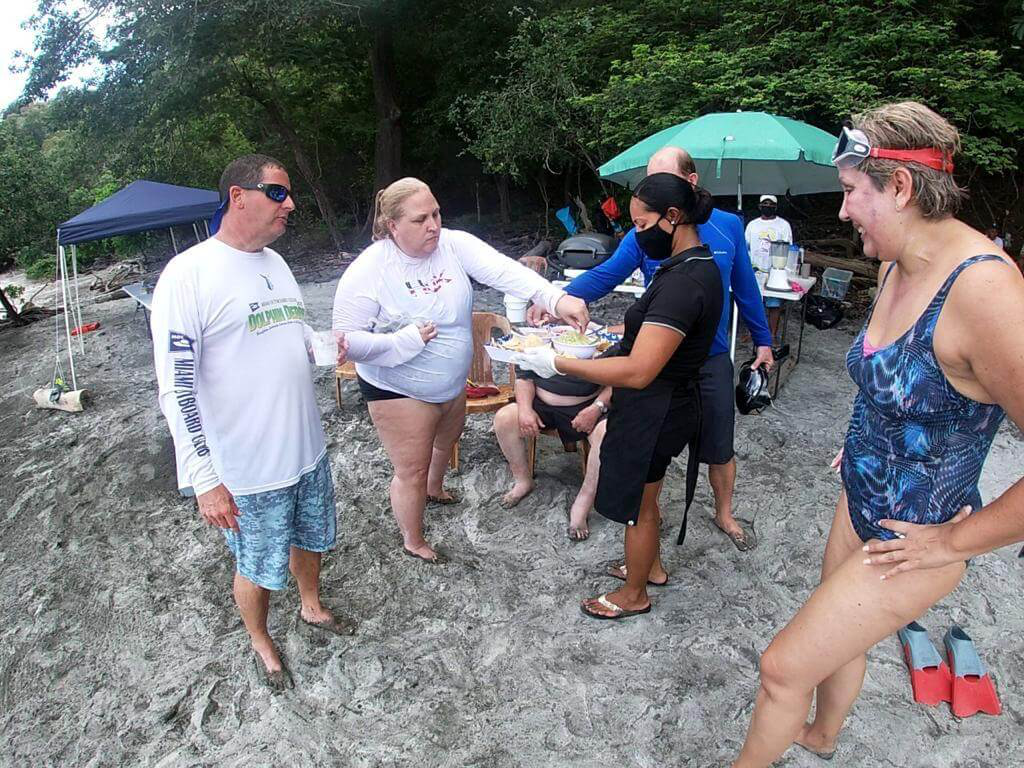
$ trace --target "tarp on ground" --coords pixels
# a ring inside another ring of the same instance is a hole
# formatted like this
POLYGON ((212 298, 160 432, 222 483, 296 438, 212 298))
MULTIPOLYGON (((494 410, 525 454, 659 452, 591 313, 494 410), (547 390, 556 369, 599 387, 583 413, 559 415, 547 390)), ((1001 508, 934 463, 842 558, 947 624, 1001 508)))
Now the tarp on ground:
POLYGON ((215 191, 174 185, 139 179, 90 208, 58 226, 58 241, 60 245, 68 245, 185 224, 211 218, 219 205, 219 194, 215 191))

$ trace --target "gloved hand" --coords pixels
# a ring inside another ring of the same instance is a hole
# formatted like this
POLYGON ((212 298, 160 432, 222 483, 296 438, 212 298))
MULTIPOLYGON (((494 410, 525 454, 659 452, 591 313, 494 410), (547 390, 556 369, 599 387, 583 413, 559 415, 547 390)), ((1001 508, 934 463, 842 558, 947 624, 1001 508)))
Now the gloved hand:
POLYGON ((555 351, 550 347, 538 347, 528 349, 513 356, 512 362, 521 368, 532 371, 543 378, 549 378, 562 373, 555 367, 555 351))

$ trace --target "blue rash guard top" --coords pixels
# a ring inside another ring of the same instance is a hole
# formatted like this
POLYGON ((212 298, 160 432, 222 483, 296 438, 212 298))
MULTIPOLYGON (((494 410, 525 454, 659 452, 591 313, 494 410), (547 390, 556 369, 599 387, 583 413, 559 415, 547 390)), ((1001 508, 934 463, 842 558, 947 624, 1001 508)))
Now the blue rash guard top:
MULTIPOLYGON (((771 336, 766 319, 761 295, 748 254, 742 221, 735 215, 715 208, 707 223, 698 226, 698 234, 702 242, 710 249, 721 274, 723 290, 723 312, 708 356, 715 356, 729 351, 729 328, 731 313, 730 288, 739 307, 740 313, 751 332, 755 346, 771 346, 771 336)), ((635 229, 630 229, 609 259, 574 279, 565 287, 566 292, 587 302, 595 301, 606 295, 639 268, 644 272, 646 286, 650 284, 661 262, 647 258, 637 243, 635 229)))

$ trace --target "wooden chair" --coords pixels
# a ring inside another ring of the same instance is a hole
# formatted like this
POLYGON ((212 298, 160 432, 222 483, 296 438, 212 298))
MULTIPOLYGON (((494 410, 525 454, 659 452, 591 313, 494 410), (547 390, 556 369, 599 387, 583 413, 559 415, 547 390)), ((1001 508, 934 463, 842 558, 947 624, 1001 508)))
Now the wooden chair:
POLYGON ((343 379, 353 380, 357 379, 357 375, 354 363, 347 362, 342 365, 337 367, 335 371, 336 399, 338 406, 341 407, 341 388, 343 379))
POLYGON ((542 256, 524 256, 518 259, 519 262, 541 275, 546 277, 548 268, 548 259, 542 256))
MULTIPOLYGON (((485 413, 495 412, 514 400, 515 370, 511 363, 507 363, 509 380, 509 384, 495 384, 493 375, 491 361, 483 347, 492 341, 492 333, 496 328, 504 336, 511 332, 510 322, 504 316, 487 312, 473 312, 472 321, 473 357, 469 379, 479 386, 493 386, 499 389, 499 394, 477 399, 466 399, 466 414, 485 413)), ((459 441, 455 441, 450 458, 450 466, 453 471, 459 471, 459 441)))
MULTIPOLYGON (((562 443, 565 452, 578 452, 580 455, 582 472, 585 477, 590 449, 589 439, 585 439, 576 443, 568 444, 562 443)), ((529 437, 527 445, 528 464, 531 477, 535 477, 535 468, 537 448, 537 437, 529 437)), ((556 429, 543 429, 541 434, 560 438, 556 429)))

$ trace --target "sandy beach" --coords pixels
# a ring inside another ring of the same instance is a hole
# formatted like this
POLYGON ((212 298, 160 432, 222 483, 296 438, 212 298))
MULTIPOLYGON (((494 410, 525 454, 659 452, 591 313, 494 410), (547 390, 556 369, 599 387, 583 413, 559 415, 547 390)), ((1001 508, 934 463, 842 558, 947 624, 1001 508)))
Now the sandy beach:
MULTIPOLYGON (((53 365, 53 321, 0 332, 0 766, 453 766, 498 767, 723 766, 738 752, 752 710, 759 654, 814 588, 840 482, 828 466, 843 438, 854 390, 842 362, 860 318, 823 332, 808 326, 801 360, 775 407, 760 416, 738 416, 736 514, 753 523, 760 545, 742 554, 711 524, 711 489, 702 476, 684 547, 673 546, 683 507, 683 459, 671 466, 662 497, 663 547, 671 584, 652 591, 652 613, 621 622, 597 622, 580 614, 579 599, 615 588, 603 570, 622 553, 622 527, 595 516, 589 541, 572 545, 565 536, 567 511, 580 481, 579 460, 552 439, 541 439, 536 491, 511 511, 497 504, 510 479, 486 415, 470 417, 462 441, 462 473, 449 478, 464 502, 427 510, 428 537, 453 558, 439 568, 404 557, 386 496, 391 469, 354 383, 346 382, 342 407, 335 406, 332 369, 314 370, 337 494, 339 545, 324 561, 324 592, 333 606, 360 622, 355 637, 328 639, 298 622, 295 584, 271 599, 271 628, 297 681, 293 693, 274 697, 256 683, 248 642, 229 590, 234 565, 218 531, 208 528, 176 487, 172 444, 157 402, 150 343, 143 317, 128 299, 84 306, 84 321, 101 321, 75 365, 93 400, 83 414, 34 409, 31 391, 48 384, 53 365)), ((1003 715, 955 720, 947 708, 916 705, 895 637, 871 651, 864 689, 847 723, 834 764, 845 766, 1009 766, 1024 762, 1024 610, 1016 549, 976 558, 959 588, 921 619, 938 648, 948 625, 959 622, 975 640, 1003 698, 1003 715)), ((982 495, 989 500, 1021 476, 1024 444, 1015 426, 1003 425, 983 474, 982 495)), ((312 326, 327 329, 339 268, 298 270, 312 326)), ((595 318, 617 323, 629 300, 617 295, 593 305, 595 318)), ((819 767, 820 761, 794 747, 779 765, 819 767)), ((500 311, 501 296, 478 289, 476 308, 500 311)))

